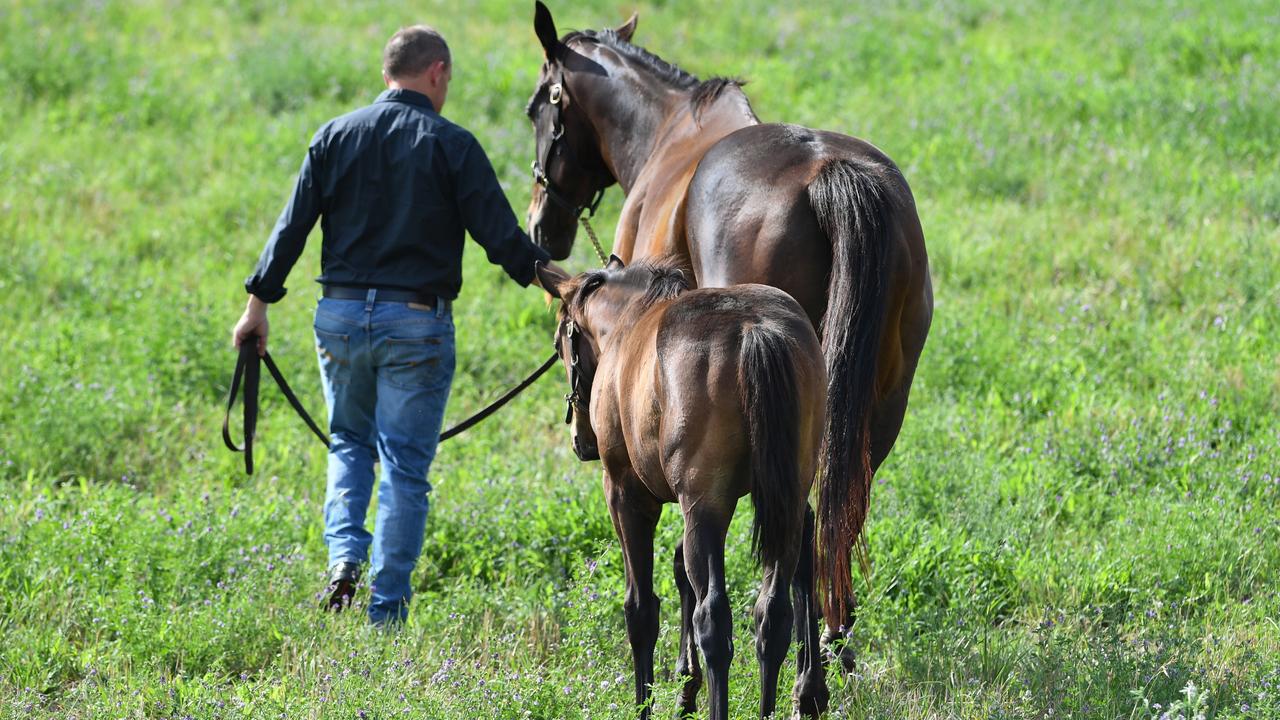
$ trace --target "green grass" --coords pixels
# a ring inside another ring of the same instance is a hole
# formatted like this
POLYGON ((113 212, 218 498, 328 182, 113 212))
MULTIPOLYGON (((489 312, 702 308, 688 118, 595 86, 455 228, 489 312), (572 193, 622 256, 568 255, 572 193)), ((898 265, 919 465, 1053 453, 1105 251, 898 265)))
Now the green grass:
MULTIPOLYGON (((833 680, 833 717, 866 718, 1280 718, 1280 41, 1275 3, 960 3, 734 2, 642 4, 637 41, 696 74, 743 76, 759 116, 855 133, 888 151, 913 185, 931 254, 937 311, 902 435, 875 488, 869 538, 875 564, 853 637, 862 662, 855 677, 833 680)), ((9 0, 0 10, 0 633, 0 717, 629 718, 631 674, 621 612, 621 560, 598 486, 599 467, 576 462, 560 421, 563 378, 554 374, 481 427, 443 446, 432 473, 436 489, 410 625, 396 635, 371 631, 356 613, 329 618, 314 610, 325 557, 319 521, 325 454, 278 396, 266 391, 258 474, 248 479, 216 436, 233 357, 227 335, 243 304, 242 284, 284 200, 310 134, 324 121, 377 95, 380 44, 401 23, 432 21, 452 42, 457 70, 446 114, 473 130, 488 150, 518 213, 527 201, 531 132, 521 114, 541 59, 524 4, 366 1, 349 8, 242 0, 217 4, 9 0)), ((533 367, 548 351, 553 318, 536 291, 515 288, 471 246, 457 316, 460 366, 447 418, 456 422, 533 367)), ((319 242, 314 237, 272 316, 274 352, 312 410, 321 409, 309 326, 319 242)), ((749 560, 745 503, 728 563, 737 634, 731 704, 735 717, 751 717, 759 694, 748 619, 759 575, 749 560)), ((660 527, 661 669, 675 664, 677 598, 667 561, 681 522, 670 510, 660 527)), ((633 6, 597 1, 553 5, 562 30, 620 23, 633 6)), ((673 708, 677 681, 660 674, 655 703, 663 716, 673 708)), ((622 203, 615 189, 601 210, 603 238, 622 203)), ((590 267, 591 249, 581 242, 569 267, 590 267)))

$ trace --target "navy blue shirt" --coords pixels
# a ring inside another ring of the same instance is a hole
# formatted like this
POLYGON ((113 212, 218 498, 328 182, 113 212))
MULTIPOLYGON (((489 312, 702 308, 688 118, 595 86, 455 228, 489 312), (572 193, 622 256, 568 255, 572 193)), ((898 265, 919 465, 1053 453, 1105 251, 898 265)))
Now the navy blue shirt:
POLYGON ((526 287, 533 278, 535 261, 550 259, 520 227, 484 151, 471 133, 439 115, 425 95, 404 89, 384 91, 373 104, 332 120, 316 131, 299 173, 295 189, 244 287, 265 302, 276 302, 285 295, 284 280, 297 260, 317 219, 322 219, 323 238, 320 283, 343 286, 406 289, 453 299, 460 291, 464 230, 484 248, 491 263, 501 265, 514 280, 526 287))

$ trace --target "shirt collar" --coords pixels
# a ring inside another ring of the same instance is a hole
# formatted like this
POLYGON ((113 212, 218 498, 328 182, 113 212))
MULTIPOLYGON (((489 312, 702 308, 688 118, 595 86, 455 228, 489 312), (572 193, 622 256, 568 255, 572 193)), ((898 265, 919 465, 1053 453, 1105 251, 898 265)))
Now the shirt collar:
POLYGON ((434 111, 436 111, 430 99, 425 95, 415 91, 404 89, 388 89, 379 95, 376 102, 399 102, 419 106, 434 111))

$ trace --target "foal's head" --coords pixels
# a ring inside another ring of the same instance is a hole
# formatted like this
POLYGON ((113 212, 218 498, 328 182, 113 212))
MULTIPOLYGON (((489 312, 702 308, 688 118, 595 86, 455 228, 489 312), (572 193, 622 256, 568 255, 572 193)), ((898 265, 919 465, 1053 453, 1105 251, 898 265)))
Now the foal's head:
POLYGON ((679 295, 689 287, 685 274, 674 260, 640 262, 628 267, 617 256, 612 256, 604 268, 571 277, 539 264, 537 270, 541 285, 548 293, 562 301, 558 313, 555 346, 567 370, 570 389, 566 422, 572 425, 573 448, 582 461, 599 459, 596 437, 591 425, 590 402, 599 360, 610 339, 625 332, 653 304, 679 295))

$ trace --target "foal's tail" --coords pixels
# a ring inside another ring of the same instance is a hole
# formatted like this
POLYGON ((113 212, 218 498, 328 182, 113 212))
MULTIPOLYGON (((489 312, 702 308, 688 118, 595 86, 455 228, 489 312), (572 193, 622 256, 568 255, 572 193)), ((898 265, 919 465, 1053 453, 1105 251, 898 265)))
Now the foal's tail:
POLYGON ((739 385, 743 388, 743 412, 746 419, 750 449, 750 492, 755 511, 752 532, 752 549, 757 560, 766 567, 778 561, 788 546, 800 543, 804 513, 798 464, 800 414, 792 340, 784 335, 757 325, 745 329, 742 343, 739 385))
POLYGON ((827 619, 832 627, 844 622, 847 600, 852 598, 851 554, 856 555, 864 576, 869 575, 869 561, 863 531, 868 512, 872 478, 871 455, 871 415, 875 399, 876 367, 886 303, 885 267, 893 221, 893 206, 885 176, 886 168, 850 160, 828 161, 808 187, 809 200, 820 227, 831 241, 832 265, 828 289, 828 302, 820 333, 828 372, 827 421, 819 465, 817 571, 827 619))

